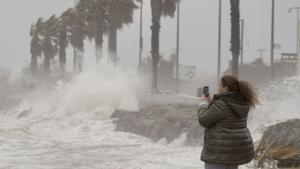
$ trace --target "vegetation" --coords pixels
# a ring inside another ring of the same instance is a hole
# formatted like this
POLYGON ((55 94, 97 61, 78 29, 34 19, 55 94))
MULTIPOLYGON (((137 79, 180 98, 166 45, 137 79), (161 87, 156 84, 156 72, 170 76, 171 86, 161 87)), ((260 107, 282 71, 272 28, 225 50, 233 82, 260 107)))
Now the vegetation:
POLYGON ((118 60, 117 55, 117 31, 122 28, 124 24, 129 24, 133 22, 133 12, 136 7, 134 0, 80 0, 79 4, 74 8, 70 8, 63 12, 60 17, 52 16, 47 20, 45 21, 41 18, 38 19, 36 23, 32 25, 30 34, 32 39, 31 42, 31 69, 34 74, 37 70, 38 64, 38 59, 43 56, 44 64, 44 73, 48 74, 51 69, 51 61, 58 55, 61 72, 64 74, 67 59, 66 50, 69 44, 74 48, 74 54, 73 63, 74 71, 82 71, 82 63, 84 56, 84 42, 86 39, 95 41, 96 60, 98 61, 102 56, 103 36, 108 33, 109 41, 109 49, 111 60, 116 65, 118 60))
MULTIPOLYGON (((118 32, 123 26, 133 22, 133 11, 137 8, 136 1, 140 3, 140 0, 80 0, 75 8, 70 8, 65 11, 58 18, 54 15, 47 20, 39 18, 36 23, 32 25, 30 33, 31 37, 31 69, 33 73, 37 72, 39 58, 43 58, 43 72, 48 75, 51 70, 51 64, 57 55, 61 74, 65 74, 67 60, 66 49, 69 45, 73 47, 74 54, 73 59, 73 66, 74 72, 78 72, 82 71, 82 65, 84 57, 84 44, 85 40, 95 41, 95 51, 96 63, 102 58, 103 42, 104 36, 108 36, 108 47, 110 60, 115 66, 119 59, 117 53, 118 32)), ((173 17, 176 10, 176 4, 180 0, 151 0, 152 23, 151 30, 151 49, 152 71, 152 92, 158 92, 158 65, 160 62, 160 38, 161 18, 165 16, 173 17)), ((230 0, 231 8, 231 24, 232 22, 231 37, 232 67, 232 74, 238 77, 238 67, 240 51, 240 0, 230 0)))
POLYGON ((151 28, 152 32, 151 45, 152 67, 152 91, 154 92, 158 92, 158 66, 160 58, 159 50, 159 46, 160 42, 159 41, 161 23, 160 25, 161 17, 162 16, 169 16, 173 17, 176 10, 176 2, 178 2, 178 0, 151 0, 152 18, 152 24, 151 28))

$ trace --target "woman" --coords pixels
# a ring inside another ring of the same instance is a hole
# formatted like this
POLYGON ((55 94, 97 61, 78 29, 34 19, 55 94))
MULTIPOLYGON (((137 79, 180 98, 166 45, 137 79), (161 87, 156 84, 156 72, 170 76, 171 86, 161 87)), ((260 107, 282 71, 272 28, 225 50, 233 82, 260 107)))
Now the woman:
POLYGON ((247 127, 247 122, 249 110, 257 104, 258 102, 257 94, 253 87, 246 81, 240 81, 236 78, 232 76, 225 76, 221 78, 221 82, 219 90, 219 94, 215 95, 211 101, 210 96, 201 99, 200 105, 198 113, 199 124, 206 128, 205 133, 203 150, 201 156, 201 160, 205 162, 205 169, 237 169, 239 165, 248 164, 254 157, 254 147, 252 138, 249 130, 247 127))

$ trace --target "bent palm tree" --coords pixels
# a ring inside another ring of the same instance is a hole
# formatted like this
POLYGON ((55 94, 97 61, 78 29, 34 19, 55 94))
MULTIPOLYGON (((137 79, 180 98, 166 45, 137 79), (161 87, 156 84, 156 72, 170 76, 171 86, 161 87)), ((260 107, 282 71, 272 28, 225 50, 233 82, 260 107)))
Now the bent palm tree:
POLYGON ((95 34, 95 46, 96 62, 98 63, 99 61, 102 57, 103 41, 103 37, 105 32, 107 28, 107 21, 105 21, 105 18, 107 18, 105 9, 103 0, 96 0, 95 5, 95 12, 94 10, 95 16, 96 27, 95 34))
POLYGON ((50 73, 51 60, 52 60, 57 53, 58 51, 58 47, 55 45, 58 44, 58 38, 57 40, 58 35, 57 35, 59 27, 58 25, 59 23, 57 17, 54 15, 53 15, 44 23, 43 36, 43 45, 42 47, 44 55, 44 70, 46 74, 50 73))
POLYGON ((114 65, 116 65, 118 60, 117 53, 117 30, 122 28, 123 24, 128 24, 133 22, 133 12, 136 7, 137 7, 133 0, 103 0, 107 3, 104 3, 104 7, 106 11, 109 31, 108 29, 108 45, 110 57, 114 65))
POLYGON ((61 21, 61 25, 62 24, 60 27, 59 36, 59 56, 60 70, 62 74, 64 74, 66 69, 66 49, 68 45, 67 34, 67 28, 65 24, 64 25, 64 21, 61 21))
POLYGON ((41 57, 42 55, 42 38, 41 36, 42 32, 42 28, 43 22, 42 18, 39 18, 37 22, 31 26, 30 36, 32 37, 31 42, 31 71, 32 73, 36 73, 38 64, 38 57, 41 57))
POLYGON ((68 24, 66 20, 66 18, 64 18, 64 13, 58 20, 56 38, 57 45, 59 49, 58 53, 59 57, 59 65, 61 74, 64 75, 66 70, 66 59, 67 61, 66 54, 66 49, 68 46, 68 41, 67 37, 68 31, 68 24))
POLYGON ((70 42, 74 49, 74 60, 73 64, 74 68, 74 71, 82 71, 82 66, 84 51, 84 41, 86 37, 86 33, 87 23, 77 10, 73 8, 70 8, 61 15, 63 19, 67 25, 68 36, 67 36, 70 42))

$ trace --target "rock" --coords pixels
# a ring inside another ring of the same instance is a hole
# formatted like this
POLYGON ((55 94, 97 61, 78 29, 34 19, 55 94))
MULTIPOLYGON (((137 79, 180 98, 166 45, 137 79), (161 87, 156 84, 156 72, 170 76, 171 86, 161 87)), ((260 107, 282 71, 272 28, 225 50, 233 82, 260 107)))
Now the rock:
POLYGON ((295 119, 268 127, 264 133, 262 138, 256 150, 257 159, 259 166, 257 167, 265 167, 266 163, 274 163, 274 159, 278 162, 277 167, 283 168, 290 167, 300 167, 300 119, 295 119))
POLYGON ((19 119, 24 118, 30 115, 32 110, 32 108, 28 109, 30 110, 25 110, 20 113, 17 118, 19 119))
POLYGON ((139 135, 149 138, 153 141, 156 142, 162 139, 164 139, 169 143, 179 138, 181 135, 186 134, 186 138, 185 145, 192 146, 199 146, 203 145, 203 138, 204 128, 200 127, 198 123, 197 116, 197 105, 173 104, 169 104, 167 105, 159 105, 147 106, 143 107, 140 111, 136 112, 132 112, 124 110, 117 110, 113 113, 111 117, 116 125, 116 131, 127 132, 133 133, 139 135))

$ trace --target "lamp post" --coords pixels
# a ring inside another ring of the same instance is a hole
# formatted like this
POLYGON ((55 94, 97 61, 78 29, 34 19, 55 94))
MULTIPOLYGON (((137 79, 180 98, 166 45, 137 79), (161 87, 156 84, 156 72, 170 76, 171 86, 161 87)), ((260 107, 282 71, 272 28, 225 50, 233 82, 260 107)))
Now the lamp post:
POLYGON ((138 70, 139 68, 139 73, 141 73, 142 58, 143 46, 143 35, 142 37, 143 33, 143 0, 140 0, 140 30, 139 45, 139 65, 138 70))
POLYGON ((245 64, 244 63, 244 23, 245 23, 244 19, 241 19, 241 65, 245 64))
POLYGON ((222 21, 222 0, 219 0, 219 19, 218 23, 219 21, 218 26, 218 61, 217 76, 217 80, 219 81, 221 73, 221 42, 222 38, 221 40, 222 28, 221 29, 222 21))
POLYGON ((271 54, 270 58, 271 72, 271 78, 272 82, 274 79, 274 26, 275 10, 275 0, 272 0, 272 8, 271 23, 271 49, 270 54, 271 54))
POLYGON ((297 18, 296 22, 297 20, 297 38, 296 39, 297 41, 296 46, 297 44, 296 51, 297 57, 299 57, 299 40, 300 32, 299 28, 300 30, 299 23, 299 13, 300 7, 292 7, 287 11, 290 13, 294 10, 298 11, 297 12, 297 15, 296 20, 297 18))
POLYGON ((180 40, 180 0, 178 0, 177 3, 177 38, 176 53, 176 93, 179 93, 179 84, 180 86, 179 82, 180 84, 179 75, 179 56, 180 40))

